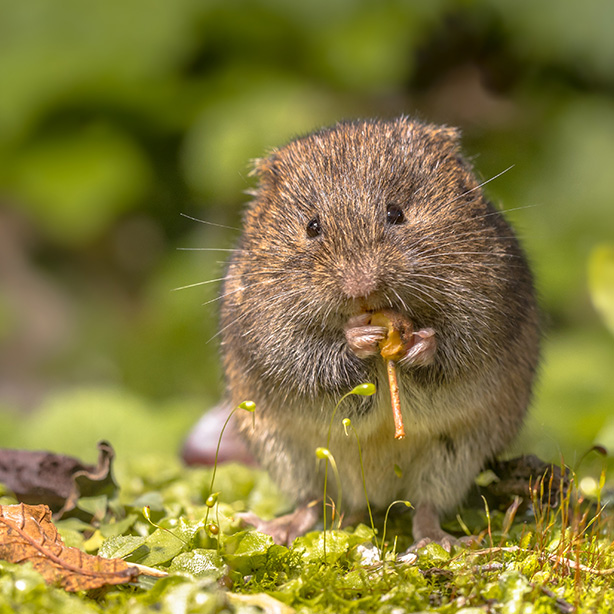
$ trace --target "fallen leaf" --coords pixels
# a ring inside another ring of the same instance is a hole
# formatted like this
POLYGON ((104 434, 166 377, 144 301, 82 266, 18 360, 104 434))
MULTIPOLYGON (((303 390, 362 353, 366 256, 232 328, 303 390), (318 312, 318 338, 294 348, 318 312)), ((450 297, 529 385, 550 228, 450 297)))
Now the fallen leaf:
POLYGON ((73 592, 98 588, 109 585, 121 584, 133 581, 140 574, 139 570, 128 565, 122 559, 106 559, 96 556, 89 555, 76 548, 66 547, 51 519, 51 510, 45 505, 32 506, 21 503, 17 505, 0 506, 0 558, 13 563, 21 563, 30 562, 36 571, 40 573, 48 584, 56 585, 73 592))
POLYGON ((12 491, 20 502, 28 504, 45 504, 53 511, 56 518, 61 517, 76 507, 79 498, 106 494, 110 497, 114 494, 117 488, 112 476, 111 469, 114 452, 109 443, 103 441, 98 443, 99 457, 97 465, 88 465, 73 457, 42 451, 0 449, 0 481, 12 491))
POLYGON ((543 483, 542 502, 554 507, 558 506, 561 498, 564 498, 570 484, 570 470, 566 467, 562 467, 545 462, 534 455, 525 455, 507 460, 494 460, 489 465, 489 469, 495 473, 497 479, 488 484, 485 488, 488 493, 496 497, 507 498, 518 496, 530 500, 533 491, 540 492, 540 484, 543 483))

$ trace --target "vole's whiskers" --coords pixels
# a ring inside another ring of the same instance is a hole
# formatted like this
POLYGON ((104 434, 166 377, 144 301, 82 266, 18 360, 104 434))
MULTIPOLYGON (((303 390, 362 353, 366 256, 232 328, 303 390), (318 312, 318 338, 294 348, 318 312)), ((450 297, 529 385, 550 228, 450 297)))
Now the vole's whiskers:
MULTIPOLYGON (((445 241, 459 242, 460 239, 474 238, 482 243, 490 243, 490 237, 485 237, 483 231, 479 229, 472 229, 461 232, 456 232, 457 228, 459 229, 466 228, 466 224, 460 222, 448 224, 443 230, 437 227, 421 229, 421 233, 416 239, 417 244, 430 240, 436 240, 438 247, 445 246, 445 241), (439 242, 444 241, 444 243, 439 242)), ((516 237, 511 235, 498 237, 495 239, 512 240, 516 237)))
MULTIPOLYGON (((456 271, 479 270, 491 272, 501 268, 522 268, 522 263, 519 259, 518 263, 508 262, 503 266, 500 260, 480 261, 462 261, 442 262, 438 261, 434 258, 428 258, 415 267, 419 270, 445 268, 452 272, 456 271)), ((506 277, 503 279, 509 279, 506 277)))
MULTIPOLYGON (((432 238, 439 240, 445 237, 450 237, 455 241, 463 237, 474 237, 483 241, 490 239, 485 238, 481 229, 474 229, 464 232, 453 234, 456 228, 466 228, 466 220, 460 219, 446 225, 444 231, 437 227, 430 231, 427 229, 422 230, 422 234, 417 240, 419 242, 425 239, 432 238)), ((503 211, 498 209, 473 217, 472 220, 479 221, 494 216, 505 215, 509 212, 532 208, 537 205, 528 205, 509 209, 503 211)), ((492 237, 493 241, 504 240, 515 240, 516 236, 511 234, 507 236, 500 236, 492 237)))
POLYGON ((177 291, 210 284, 218 282, 227 281, 235 279, 241 279, 247 277, 255 277, 253 276, 261 277, 261 273, 244 273, 241 275, 226 275, 223 277, 197 282, 174 288, 170 291, 177 291))
POLYGON ((446 207, 454 202, 475 191, 480 190, 484 186, 500 177, 512 169, 515 165, 508 166, 509 167, 474 187, 464 192, 453 198, 445 203, 442 207, 446 207))
MULTIPOLYGON (((258 308, 255 306, 251 307, 248 303, 248 307, 244 310, 233 320, 231 322, 220 328, 220 330, 206 341, 207 344, 211 342, 229 328, 239 323, 253 313, 258 308)), ((248 290, 256 286, 272 282, 277 280, 268 279, 261 282, 254 283, 244 287, 236 289, 222 296, 218 297, 218 299, 238 291, 241 290, 248 290)), ((290 295, 297 292, 296 290, 291 290, 281 294, 290 295)), ((250 331, 246 331, 246 333, 250 331)))
POLYGON ((213 251, 222 252, 237 253, 241 253, 245 251, 238 248, 222 248, 200 247, 178 247, 177 250, 180 251, 213 251))
MULTIPOLYGON (((460 283, 451 279, 434 275, 418 273, 412 273, 412 277, 418 277, 437 282, 438 289, 443 290, 443 287, 447 286, 452 289, 452 291, 456 293, 455 295, 460 296, 459 290, 464 294, 470 292, 466 284, 460 283)), ((483 295, 479 299, 484 302, 489 302, 493 304, 495 302, 483 295)))
MULTIPOLYGON (((470 283, 466 277, 462 277, 468 267, 454 263, 439 264, 420 265, 419 272, 415 275, 425 275, 432 271, 441 274, 453 276, 457 276, 458 282, 460 284, 468 285, 470 283)), ((482 275, 484 279, 488 279, 505 284, 510 283, 510 275, 499 275, 497 267, 477 264, 471 267, 473 273, 477 272, 478 274, 482 275)), ((456 278, 445 277, 445 279, 449 282, 456 278)))
POLYGON ((225 277, 220 278, 201 281, 178 287, 172 289, 171 291, 177 291, 205 285, 222 281, 228 278, 225 277))
MULTIPOLYGON (((329 319, 330 318, 334 308, 334 305, 331 301, 326 307, 322 315, 323 316, 320 320, 320 326, 321 330, 324 330, 329 319)), ((312 303, 314 302, 312 298, 312 303)))
POLYGON ((222 327, 212 336, 204 344, 208 344, 220 335, 229 328, 234 326, 246 317, 247 312, 242 312, 235 318, 229 323, 223 327, 222 327))
MULTIPOLYGON (((390 288, 393 294, 394 294, 405 311, 408 312, 409 310, 408 306, 402 298, 397 291, 394 286, 390 288)), ((395 307, 392 304, 391 307, 395 307)))
MULTIPOLYGON (((464 250, 472 246, 467 238, 472 236, 473 233, 467 233, 464 235, 460 235, 452 238, 446 242, 440 243, 441 238, 434 235, 426 235, 417 241, 412 250, 412 254, 419 257, 427 256, 432 254, 436 256, 443 255, 457 255, 467 254, 484 256, 492 259, 494 254, 486 247, 481 251, 467 252, 458 250, 453 252, 442 252, 441 249, 452 248, 457 245, 464 250), (425 243, 429 240, 438 243, 425 249, 420 248, 421 243, 425 243)), ((508 253, 509 256, 514 255, 508 253)))
POLYGON ((432 311, 437 311, 438 300, 422 285, 416 284, 409 281, 404 281, 402 285, 406 289, 410 290, 412 293, 412 298, 420 301, 432 311))
POLYGON ((193 217, 184 213, 180 213, 181 216, 187 219, 189 219, 198 223, 231 230, 235 231, 240 232, 240 229, 235 227, 225 225, 208 221, 193 217))
POLYGON ((242 291, 253 288, 253 287, 272 282, 274 280, 269 279, 257 282, 256 282, 246 286, 241 286, 220 295, 202 304, 203 307, 207 305, 223 299, 236 293, 242 291))

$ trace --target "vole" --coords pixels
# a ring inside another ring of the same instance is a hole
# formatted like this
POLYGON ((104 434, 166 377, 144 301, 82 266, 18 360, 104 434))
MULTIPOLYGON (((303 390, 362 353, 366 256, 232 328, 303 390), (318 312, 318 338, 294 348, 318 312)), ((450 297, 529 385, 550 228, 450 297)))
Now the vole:
MULTIPOLYGON (((247 412, 237 413, 237 427, 250 452, 296 502, 297 512, 258 526, 286 542, 315 524, 320 508, 308 504, 322 496, 324 463, 316 464, 315 449, 326 444, 331 415, 339 398, 360 383, 372 382, 378 391, 371 397, 351 396, 343 401, 333 422, 330 448, 339 470, 345 513, 367 509, 356 440, 345 435, 341 420, 349 417, 360 438, 367 493, 372 507, 385 509, 393 500, 406 499, 415 507, 412 530, 417 546, 434 539, 448 548, 455 540, 440 528, 440 515, 459 505, 481 468, 510 442, 521 427, 531 396, 539 352, 538 310, 532 274, 516 236, 500 211, 487 201, 467 159, 461 155, 458 130, 401 117, 391 121, 347 121, 294 140, 254 164, 259 183, 244 214, 242 235, 229 263, 221 294, 220 335, 227 389, 225 411, 248 399, 256 403, 255 422, 247 412), (395 440, 386 368, 379 352, 387 329, 370 324, 372 314, 386 309, 410 323, 414 340, 397 365, 405 438, 395 440)), ((335 497, 335 481, 329 478, 327 491, 335 497)))

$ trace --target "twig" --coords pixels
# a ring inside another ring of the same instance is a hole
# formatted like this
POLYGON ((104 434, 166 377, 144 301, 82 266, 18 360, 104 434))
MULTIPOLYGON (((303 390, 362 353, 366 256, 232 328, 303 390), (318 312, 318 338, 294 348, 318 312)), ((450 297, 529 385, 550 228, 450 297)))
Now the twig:
MULTIPOLYGON (((606 577, 607 576, 614 575, 614 568, 603 569, 599 569, 582 564, 568 558, 554 554, 548 554, 544 557, 552 562, 559 563, 571 569, 578 570, 598 576, 606 577)), ((531 550, 521 548, 518 546, 509 546, 507 547, 498 547, 488 548, 471 552, 472 555, 478 555, 493 554, 499 552, 516 552, 531 553, 531 550)), ((543 555, 539 558, 544 558, 543 555)))
POLYGON ((126 561, 126 564, 130 567, 138 569, 141 575, 145 575, 158 578, 162 578, 168 576, 168 572, 160 570, 150 567, 130 562, 126 561))

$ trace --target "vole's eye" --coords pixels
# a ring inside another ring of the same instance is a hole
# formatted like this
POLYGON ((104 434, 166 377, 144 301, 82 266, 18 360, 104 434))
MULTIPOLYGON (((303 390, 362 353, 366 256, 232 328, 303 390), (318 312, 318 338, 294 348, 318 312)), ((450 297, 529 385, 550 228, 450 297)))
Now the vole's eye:
POLYGON ((395 225, 404 223, 405 217, 402 209, 399 205, 395 204, 388 204, 387 207, 387 223, 395 225))
POLYGON ((322 229, 319 218, 317 216, 310 220, 306 227, 306 233, 309 238, 314 238, 320 235, 322 231, 322 229))

